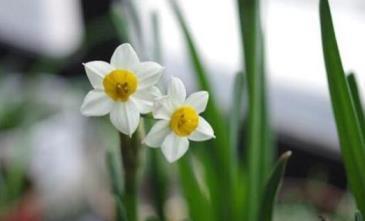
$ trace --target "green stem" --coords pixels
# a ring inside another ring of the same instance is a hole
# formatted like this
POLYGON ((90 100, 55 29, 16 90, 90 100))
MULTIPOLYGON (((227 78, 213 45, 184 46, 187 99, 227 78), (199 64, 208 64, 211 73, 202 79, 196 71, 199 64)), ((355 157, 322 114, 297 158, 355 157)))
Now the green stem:
POLYGON ((139 146, 140 146, 138 142, 139 138, 138 133, 136 133, 131 137, 120 133, 120 145, 122 156, 123 165, 124 171, 124 202, 126 209, 127 216, 129 221, 138 221, 138 213, 137 209, 138 203, 138 177, 139 155, 139 146))

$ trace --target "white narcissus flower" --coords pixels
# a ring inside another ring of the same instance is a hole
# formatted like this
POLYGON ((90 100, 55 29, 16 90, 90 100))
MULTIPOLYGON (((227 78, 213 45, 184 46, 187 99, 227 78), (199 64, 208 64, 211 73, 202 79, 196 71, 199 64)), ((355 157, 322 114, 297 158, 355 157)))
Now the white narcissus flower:
POLYGON ((196 141, 203 141, 215 138, 213 129, 207 121, 198 114, 202 113, 206 108, 209 94, 205 91, 201 91, 192 94, 186 99, 186 90, 184 85, 180 79, 176 78, 172 78, 168 87, 167 95, 156 100, 153 112, 154 118, 159 119, 151 129, 145 138, 144 143, 151 147, 161 147, 163 153, 169 162, 174 162, 184 155, 184 153, 188 150, 189 140, 196 141))
POLYGON ((154 86, 159 80, 162 74, 164 68, 154 62, 140 62, 136 53, 130 44, 121 44, 114 52, 109 63, 102 61, 92 61, 84 64, 87 75, 94 89, 87 94, 81 107, 81 113, 86 116, 102 116, 110 113, 110 119, 113 125, 121 132, 127 135, 131 136, 138 127, 140 119, 140 114, 145 114, 152 111, 153 103, 154 99, 160 95, 160 91, 154 86))

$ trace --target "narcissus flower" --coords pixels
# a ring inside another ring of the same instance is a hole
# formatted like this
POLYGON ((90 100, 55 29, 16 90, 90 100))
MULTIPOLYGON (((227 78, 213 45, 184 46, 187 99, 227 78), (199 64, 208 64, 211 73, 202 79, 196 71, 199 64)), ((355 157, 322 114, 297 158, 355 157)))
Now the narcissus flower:
POLYGON ((88 116, 102 116, 110 113, 110 119, 113 125, 121 132, 127 135, 131 136, 138 127, 140 119, 140 114, 145 114, 152 111, 153 103, 154 99, 161 94, 159 90, 154 86, 159 80, 162 74, 164 68, 154 62, 140 62, 136 53, 130 44, 122 44, 114 52, 109 63, 102 61, 92 61, 84 64, 85 70, 90 82, 94 89, 87 94, 81 107, 82 114, 88 116))
POLYGON ((161 147, 163 153, 169 162, 174 162, 184 155, 189 146, 189 140, 196 141, 204 141, 215 137, 213 129, 207 121, 198 114, 202 113, 206 108, 208 100, 208 94, 206 91, 202 91, 191 94, 187 99, 186 96, 186 90, 184 85, 180 79, 176 78, 172 78, 168 87, 167 95, 156 100, 154 107, 153 114, 154 118, 159 119, 149 132, 143 141, 149 146, 154 147, 161 147))

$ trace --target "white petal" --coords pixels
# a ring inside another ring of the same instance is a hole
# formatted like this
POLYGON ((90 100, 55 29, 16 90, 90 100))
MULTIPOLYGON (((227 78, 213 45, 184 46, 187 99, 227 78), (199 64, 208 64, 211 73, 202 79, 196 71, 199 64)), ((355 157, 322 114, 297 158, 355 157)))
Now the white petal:
POLYGON ((162 119, 169 120, 171 116, 176 109, 176 105, 174 104, 170 98, 165 96, 166 97, 162 97, 156 100, 155 100, 152 112, 153 113, 153 117, 157 119, 162 119))
POLYGON ((85 70, 90 82, 95 89, 103 89, 103 81, 104 77, 112 71, 114 70, 114 67, 109 64, 109 63, 102 61, 93 61, 85 63, 84 64, 85 70))
POLYGON ((140 118, 140 114, 137 107, 133 101, 131 100, 126 101, 128 102, 117 102, 112 109, 110 115, 110 119, 112 123, 118 130, 124 134, 131 136, 135 131, 137 128, 139 124, 140 118))
POLYGON ((160 65, 154 62, 143 62, 138 64, 134 70, 136 73, 138 77, 139 83, 138 81, 138 86, 141 90, 142 89, 153 86, 154 85, 159 81, 162 75, 164 68, 160 65))
POLYGON ((162 96, 161 92, 160 91, 157 87, 151 87, 144 90, 139 90, 130 98, 134 100, 138 108, 140 113, 145 114, 152 112, 155 99, 156 99, 162 96))
POLYGON ((108 114, 111 110, 113 106, 113 101, 106 95, 104 91, 98 90, 91 90, 86 96, 84 100, 80 110, 83 115, 88 116, 102 116, 108 114))
POLYGON ((184 102, 186 97, 186 91, 185 87, 183 83, 179 78, 173 77, 172 76, 170 83, 168 87, 168 94, 172 99, 172 100, 178 104, 180 104, 184 102))
POLYGON ((170 133, 165 139, 162 144, 161 149, 162 147, 162 151, 166 158, 170 163, 175 161, 182 157, 186 152, 188 150, 189 142, 187 138, 185 137, 180 137, 174 134, 175 133, 170 133))
POLYGON ((136 97, 140 99, 154 101, 154 100, 162 97, 162 94, 160 90, 156 87, 152 87, 141 90, 136 91, 136 93, 131 96, 136 97))
POLYGON ((161 147, 161 146, 163 142, 166 137, 170 132, 171 131, 169 127, 169 121, 161 120, 157 122, 156 122, 148 133, 146 137, 144 138, 143 143, 144 143, 151 147, 161 147))
POLYGON ((146 100, 144 100, 137 98, 131 98, 129 99, 133 99, 133 100, 136 105, 139 112, 139 113, 143 114, 147 114, 151 112, 152 112, 153 106, 154 103, 150 101, 146 100))
POLYGON ((113 54, 111 58, 111 63, 115 68, 122 69, 132 69, 139 63, 139 59, 135 51, 130 44, 126 43, 117 47, 113 54))
POLYGON ((214 132, 211 126, 210 125, 204 118, 200 117, 199 118, 199 122, 198 126, 194 132, 188 137, 190 140, 197 141, 203 141, 208 140, 212 138, 215 138, 214 132))
POLYGON ((194 107, 198 113, 199 113, 203 112, 206 108, 208 102, 208 98, 209 96, 208 92, 204 91, 200 91, 195 93, 194 93, 189 96, 186 100, 185 103, 194 107))

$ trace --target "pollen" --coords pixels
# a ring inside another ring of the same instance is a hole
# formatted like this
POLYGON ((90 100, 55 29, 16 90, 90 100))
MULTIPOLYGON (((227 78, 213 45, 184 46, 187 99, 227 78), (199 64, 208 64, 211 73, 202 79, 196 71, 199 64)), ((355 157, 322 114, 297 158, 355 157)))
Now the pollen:
POLYGON ((119 69, 111 72, 107 75, 104 78, 103 83, 104 89, 106 94, 111 97, 114 101, 123 101, 123 102, 127 101, 130 96, 137 91, 138 81, 136 74, 128 70, 119 70, 119 69))
POLYGON ((170 122, 170 127, 175 134, 182 137, 190 135, 197 127, 199 122, 199 117, 196 111, 193 107, 189 106, 183 106, 176 110, 172 115, 170 122))

